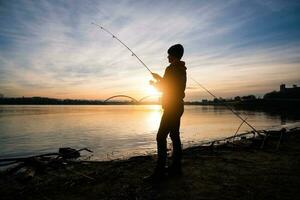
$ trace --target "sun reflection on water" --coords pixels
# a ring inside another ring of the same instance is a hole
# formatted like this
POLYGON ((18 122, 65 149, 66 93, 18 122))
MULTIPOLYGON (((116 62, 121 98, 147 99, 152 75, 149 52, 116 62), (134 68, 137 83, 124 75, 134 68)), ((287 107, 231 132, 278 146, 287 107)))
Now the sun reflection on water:
MULTIPOLYGON (((67 146, 77 148, 88 147, 94 151, 94 159, 107 159, 107 154, 112 154, 109 159, 120 158, 125 155, 129 156, 142 154, 149 152, 156 151, 156 134, 159 127, 161 117, 163 112, 160 105, 89 105, 87 106, 0 106, 0 158, 19 156, 26 156, 57 151, 57 147, 67 146)), ((185 110, 181 121, 180 134, 182 143, 184 148, 192 144, 214 139, 232 136, 241 122, 229 111, 225 107, 202 106, 185 106, 185 110)), ((281 126, 281 118, 278 116, 270 116, 264 113, 248 111, 249 123, 254 124, 257 129, 265 129, 277 126, 281 126)), ((248 131, 250 127, 244 126, 240 129, 240 133, 248 131)))
POLYGON ((151 105, 149 108, 149 112, 147 117, 147 121, 148 129, 149 127, 152 131, 153 129, 155 130, 159 127, 160 119, 161 119, 162 111, 161 106, 157 105, 151 105))

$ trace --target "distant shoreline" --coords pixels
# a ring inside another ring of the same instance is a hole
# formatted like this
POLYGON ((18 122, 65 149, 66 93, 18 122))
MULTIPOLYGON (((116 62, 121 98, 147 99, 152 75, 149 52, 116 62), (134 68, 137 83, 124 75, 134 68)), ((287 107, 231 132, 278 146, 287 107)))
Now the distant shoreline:
MULTIPOLYGON (((229 106, 230 107, 237 111, 245 111, 264 112, 268 113, 272 115, 277 115, 282 117, 285 119, 299 119, 300 105, 300 99, 251 99, 249 100, 242 100, 238 101, 232 100, 195 101, 191 101, 185 102, 185 106, 211 106, 215 108, 229 106)), ((0 98, 0 106, 12 106, 17 105, 22 106, 90 106, 94 105, 95 106, 99 105, 106 106, 118 106, 127 105, 131 106, 148 105, 161 105, 157 102, 141 102, 119 101, 111 101, 105 102, 101 100, 81 100, 63 99, 65 100, 48 98, 38 97, 25 97, 23 98, 0 98)))
MULTIPOLYGON (((154 101, 148 101, 144 102, 140 101, 117 101, 95 100, 68 99, 59 99, 43 97, 27 97, 9 98, 0 98, 0 105, 160 105, 160 102, 154 101)), ((201 101, 185 101, 184 104, 187 105, 211 105, 218 106, 226 104, 231 106, 235 106, 239 107, 243 106, 247 107, 252 106, 250 107, 273 106, 281 106, 288 107, 295 106, 300 104, 300 99, 256 99, 242 100, 238 101, 230 99, 220 99, 216 100, 207 101, 209 100, 201 101)))

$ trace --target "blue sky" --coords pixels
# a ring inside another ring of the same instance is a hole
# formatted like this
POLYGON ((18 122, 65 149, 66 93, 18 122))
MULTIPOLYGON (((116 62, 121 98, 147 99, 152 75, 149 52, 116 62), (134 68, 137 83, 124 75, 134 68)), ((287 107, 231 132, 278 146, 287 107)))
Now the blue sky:
MULTIPOLYGON (((126 94, 138 98, 145 96, 152 92, 148 82, 152 77, 143 67, 126 49, 104 32, 91 25, 91 21, 100 24, 115 34, 129 46, 153 71, 162 74, 167 64, 167 50, 172 44, 181 43, 185 48, 185 54, 183 58, 188 68, 188 74, 208 88, 218 96, 227 97, 250 94, 261 95, 267 92, 278 89, 281 83, 292 84, 300 84, 300 1, 273 0, 259 0, 207 1, 202 0, 189 1, 140 1, 136 0, 128 1, 14 1, 0 1, 0 92, 7 96, 44 96, 60 98, 103 99, 115 94, 126 94)), ((210 97, 189 78, 186 93, 186 100, 195 100, 210 97)))

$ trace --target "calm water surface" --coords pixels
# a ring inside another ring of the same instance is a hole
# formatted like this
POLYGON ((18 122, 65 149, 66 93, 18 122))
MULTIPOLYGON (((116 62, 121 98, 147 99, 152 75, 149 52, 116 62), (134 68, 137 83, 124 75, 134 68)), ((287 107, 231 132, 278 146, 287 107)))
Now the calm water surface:
MULTIPOLYGON (((135 106, 122 105, 114 106, 37 106, 33 106, 0 106, 0 158, 15 156, 25 156, 57 151, 59 147, 68 147, 79 148, 88 147, 94 151, 92 159, 106 160, 144 154, 151 152, 155 152, 156 146, 155 138, 162 113, 159 105, 135 106)), ((185 147, 208 140, 226 137, 233 135, 240 124, 240 120, 225 108, 221 107, 207 106, 185 106, 185 112, 182 118, 181 129, 181 136, 184 148, 185 147)), ((248 122, 258 129, 273 128, 277 128, 283 126, 292 126, 300 121, 282 121, 280 116, 271 116, 261 112, 255 112, 245 111, 240 113, 248 118, 248 122)), ((244 132, 250 130, 245 124, 239 132, 244 132)))

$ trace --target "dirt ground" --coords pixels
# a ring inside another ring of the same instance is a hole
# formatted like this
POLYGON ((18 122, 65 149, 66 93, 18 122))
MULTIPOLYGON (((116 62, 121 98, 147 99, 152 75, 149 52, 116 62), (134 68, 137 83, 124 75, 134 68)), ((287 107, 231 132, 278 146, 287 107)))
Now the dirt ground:
POLYGON ((254 142, 247 140, 238 145, 227 144, 212 148, 208 147, 192 147, 184 150, 183 169, 183 176, 163 178, 159 183, 144 182, 143 178, 151 173, 155 165, 155 156, 134 157, 128 160, 119 161, 87 162, 68 164, 63 167, 48 167, 36 172, 31 176, 26 176, 22 173, 9 175, 3 171, 0 175, 0 193, 1 199, 49 199, 53 200, 66 199, 170 199, 239 199, 300 199, 300 133, 299 129, 283 135, 279 148, 277 148, 279 136, 270 137, 265 143, 264 148, 260 149, 262 140, 258 140, 254 142))

